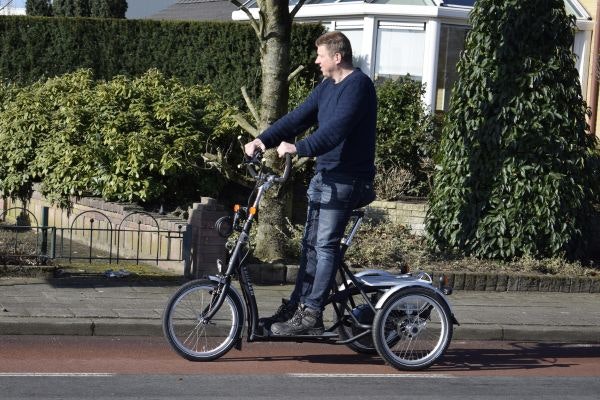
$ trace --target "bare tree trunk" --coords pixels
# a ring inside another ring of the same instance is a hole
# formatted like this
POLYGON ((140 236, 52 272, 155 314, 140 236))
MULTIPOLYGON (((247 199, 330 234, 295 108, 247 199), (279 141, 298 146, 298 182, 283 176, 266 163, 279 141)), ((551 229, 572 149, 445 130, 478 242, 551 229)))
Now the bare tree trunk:
MULTIPOLYGON (((250 133, 255 136, 266 129, 275 121, 284 115, 287 111, 289 93, 288 78, 290 74, 290 52, 292 20, 306 0, 299 0, 290 13, 288 0, 256 0, 260 11, 257 21, 249 10, 238 0, 229 0, 247 14, 251 25, 254 29, 260 44, 262 75, 262 89, 260 101, 260 109, 256 118, 256 130, 241 118, 238 122, 250 133)), ((281 187, 266 193, 259 214, 259 222, 254 254, 259 259, 270 262, 283 259, 285 255, 285 243, 286 217, 291 215, 291 185, 287 184, 281 187)), ((281 163, 277 156, 275 150, 269 150, 265 155, 265 160, 267 167, 281 171, 281 163)), ((252 113, 256 114, 253 107, 249 103, 252 113)))
MULTIPOLYGON (((291 19, 288 8, 288 2, 279 0, 264 0, 261 5, 263 12, 263 35, 261 45, 262 87, 260 105, 260 120, 259 131, 263 131, 271 124, 287 112, 288 96, 288 76, 290 72, 289 50, 290 46, 291 19)), ((273 261, 282 259, 285 255, 285 237, 282 231, 286 229, 285 217, 289 215, 288 198, 291 194, 289 184, 279 190, 272 190, 268 192, 263 200, 260 212, 254 255, 258 258, 265 261, 273 261)), ((265 158, 268 167, 277 169, 281 163, 274 150, 269 150, 265 158)))

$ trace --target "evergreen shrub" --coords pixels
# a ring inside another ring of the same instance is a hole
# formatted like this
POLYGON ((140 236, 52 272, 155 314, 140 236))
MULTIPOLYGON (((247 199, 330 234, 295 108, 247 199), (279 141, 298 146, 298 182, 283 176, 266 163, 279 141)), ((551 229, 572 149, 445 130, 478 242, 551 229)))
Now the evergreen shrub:
POLYGON ((594 200, 594 176, 597 168, 594 156, 594 138, 586 132, 586 107, 582 95, 572 47, 574 36, 574 18, 566 15, 563 0, 478 0, 471 14, 472 29, 467 36, 465 49, 458 65, 459 78, 453 90, 447 124, 443 132, 438 169, 435 176, 427 222, 431 245, 439 249, 485 258, 510 259, 523 256, 538 258, 581 255, 594 200))

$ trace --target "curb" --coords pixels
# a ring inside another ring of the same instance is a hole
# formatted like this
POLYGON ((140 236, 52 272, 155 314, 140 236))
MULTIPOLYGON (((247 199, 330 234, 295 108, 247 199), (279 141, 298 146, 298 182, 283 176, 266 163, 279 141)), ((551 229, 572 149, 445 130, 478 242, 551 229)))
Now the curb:
MULTIPOLYGON (((163 336, 161 320, 157 319, 138 319, 104 318, 90 320, 57 318, 37 318, 17 317, 0 320, 0 335, 58 335, 81 336, 139 336, 158 337, 163 336)), ((591 344, 600 343, 600 327, 580 326, 581 327, 562 326, 474 324, 464 324, 454 327, 453 341, 462 340, 540 342, 585 343, 591 344)), ((246 337, 246 331, 244 330, 244 341, 246 337)))

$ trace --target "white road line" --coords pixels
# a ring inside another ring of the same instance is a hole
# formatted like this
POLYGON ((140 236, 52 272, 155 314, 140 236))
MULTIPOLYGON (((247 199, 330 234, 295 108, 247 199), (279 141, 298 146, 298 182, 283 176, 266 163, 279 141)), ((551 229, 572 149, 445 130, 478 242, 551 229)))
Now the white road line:
POLYGON ((398 374, 372 374, 350 373, 327 373, 323 374, 315 373, 289 373, 287 376, 299 378, 413 378, 436 379, 450 379, 455 378, 451 375, 441 374, 418 374, 414 373, 398 374))
POLYGON ((112 373, 12 373, 0 373, 0 377, 111 377, 117 375, 112 373))

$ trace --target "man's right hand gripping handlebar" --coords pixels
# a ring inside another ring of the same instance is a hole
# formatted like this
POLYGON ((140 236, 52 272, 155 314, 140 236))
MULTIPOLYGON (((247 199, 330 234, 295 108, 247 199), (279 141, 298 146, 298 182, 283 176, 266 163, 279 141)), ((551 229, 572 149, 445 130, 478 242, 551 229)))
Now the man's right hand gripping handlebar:
MULTIPOLYGON (((259 165, 262 161, 262 155, 267 149, 260 139, 256 139, 244 145, 244 151, 247 158, 246 162, 249 173, 254 179, 258 175, 252 165, 259 165)), ((273 177, 273 182, 282 183, 288 179, 291 172, 292 162, 292 154, 286 152, 283 156, 285 159, 285 166, 283 174, 278 177, 273 177)))

